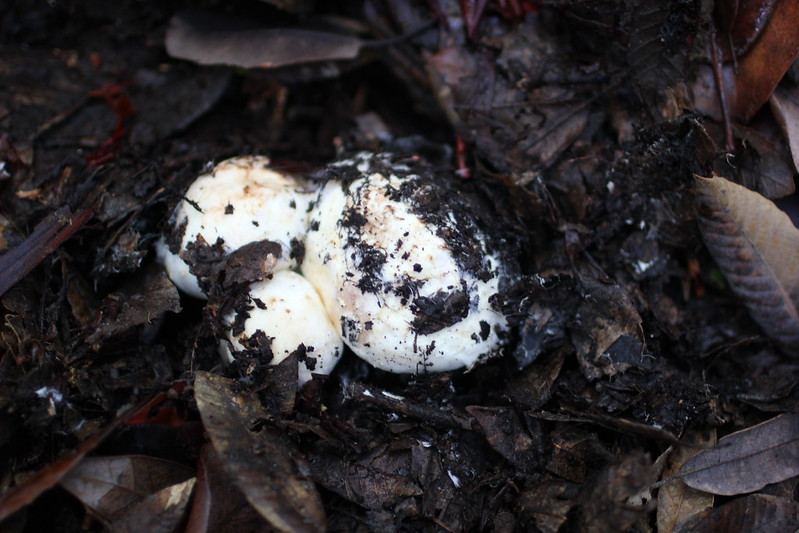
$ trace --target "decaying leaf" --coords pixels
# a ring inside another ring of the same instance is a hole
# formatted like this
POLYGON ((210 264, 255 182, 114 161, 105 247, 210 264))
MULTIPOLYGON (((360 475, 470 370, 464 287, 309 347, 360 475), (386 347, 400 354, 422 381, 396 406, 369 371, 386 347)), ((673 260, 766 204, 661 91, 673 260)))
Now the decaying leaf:
POLYGON ((164 397, 164 393, 161 393, 118 416, 100 431, 79 444, 75 449, 67 453, 56 461, 32 475, 9 491, 0 497, 0 521, 32 502, 40 495, 57 484, 74 468, 83 460, 85 456, 105 440, 118 426, 138 413, 144 408, 153 404, 164 397))
POLYGON ((784 414, 755 426, 724 436, 713 449, 700 452, 685 462, 680 471, 683 481, 692 488, 720 495, 734 495, 755 491, 771 483, 775 483, 799 475, 799 414, 784 414))
POLYGON ((754 45, 742 57, 737 64, 737 72, 734 77, 734 89, 731 93, 731 108, 732 116, 746 122, 766 103, 780 80, 799 54, 799 26, 795 23, 799 18, 799 3, 794 0, 777 0, 773 13, 754 45))
POLYGON ((536 441, 528 432, 513 409, 504 407, 494 407, 468 406, 465 411, 474 416, 486 439, 494 450, 504 457, 520 472, 534 472, 541 467, 540 463, 545 456, 541 448, 541 443, 536 441))
POLYGON ((255 530, 259 524, 263 524, 263 520, 246 500, 241 492, 235 486, 231 486, 229 476, 225 473, 221 462, 210 445, 206 444, 202 448, 198 465, 197 485, 192 504, 191 511, 185 531, 189 533, 211 532, 224 533, 236 533, 244 531, 255 530))
POLYGON ((183 482, 168 486, 134 504, 125 514, 110 525, 109 529, 110 533, 138 533, 144 531, 151 533, 170 533, 176 530, 184 515, 196 482, 196 478, 191 478, 183 482))
POLYGON ((162 269, 146 269, 137 275, 118 292, 109 295, 104 303, 101 322, 95 331, 86 339, 94 344, 127 330, 137 325, 148 323, 163 313, 169 311, 176 313, 181 310, 179 294, 162 269))
POLYGON ((73 213, 67 205, 48 216, 34 228, 33 232, 20 244, 0 256, 0 296, 26 275, 48 255, 88 222, 94 213, 93 209, 81 209, 73 213))
POLYGON ((699 226, 705 243, 736 294, 742 299, 752 317, 768 335, 780 343, 784 351, 793 354, 799 353, 799 312, 796 307, 799 296, 799 231, 785 214, 770 201, 758 194, 718 176, 708 178, 696 177, 696 203, 699 226))
POLYGON ((758 117, 751 122, 749 126, 739 126, 735 128, 735 133, 746 147, 736 160, 736 167, 732 169, 725 168, 726 162, 719 162, 719 174, 726 175, 728 171, 735 172, 737 182, 758 193, 770 199, 782 198, 795 192, 794 170, 787 145, 783 142, 783 137, 776 124, 769 120, 758 117))
POLYGON ((193 469, 180 464, 153 457, 141 456, 113 456, 109 457, 90 457, 85 459, 61 481, 61 486, 72 494, 99 517, 108 523, 126 513, 130 507, 152 494, 193 477, 193 469))
POLYGON ((788 142, 795 170, 799 170, 799 92, 796 90, 789 90, 778 87, 771 96, 770 101, 770 107, 788 142))
POLYGON ((266 29, 235 21, 196 12, 181 12, 172 17, 165 39, 166 50, 173 57, 189 60, 204 65, 227 65, 245 68, 274 68, 306 63, 353 59, 357 57, 364 43, 361 39, 333 33, 295 29, 266 29))
POLYGON ((195 379, 195 396, 200 414, 213 446, 234 483, 243 493, 252 506, 275 528, 283 532, 325 531, 325 514, 316 487, 306 475, 309 467, 279 430, 268 423, 269 414, 261 405, 256 395, 235 392, 235 381, 207 372, 197 372, 195 379))
POLYGON ((590 379, 596 379, 603 375, 612 376, 625 371, 632 366, 638 366, 647 360, 643 357, 644 346, 641 339, 640 316, 630 297, 623 288, 617 285, 607 285, 586 276, 581 280, 585 293, 583 302, 578 309, 577 317, 582 326, 572 331, 572 340, 575 346, 582 371, 590 379))
MULTIPOLYGON (((690 488, 682 480, 674 479, 663 484, 658 491, 657 499, 658 503, 657 512, 657 532, 662 533, 670 533, 679 531, 699 514, 713 505, 714 499, 712 495, 690 488)), ((664 471, 662 477, 669 478, 675 475, 684 463, 698 452, 701 448, 715 443, 715 432, 708 432, 688 431, 681 442, 687 445, 677 447, 670 456, 668 466, 664 471)))
POLYGON ((596 478, 592 484, 585 485, 577 500, 581 503, 576 514, 574 512, 575 522, 569 530, 594 533, 611 533, 626 530, 645 514, 649 505, 649 490, 656 478, 656 471, 649 458, 644 452, 637 450, 624 455, 616 463, 604 469, 596 478))
POLYGON ((734 531, 764 533, 796 531, 799 526, 799 504, 788 499, 762 494, 755 494, 742 498, 736 499, 727 504, 715 509, 702 519, 695 523, 689 531, 695 532, 710 531, 727 532, 734 531))

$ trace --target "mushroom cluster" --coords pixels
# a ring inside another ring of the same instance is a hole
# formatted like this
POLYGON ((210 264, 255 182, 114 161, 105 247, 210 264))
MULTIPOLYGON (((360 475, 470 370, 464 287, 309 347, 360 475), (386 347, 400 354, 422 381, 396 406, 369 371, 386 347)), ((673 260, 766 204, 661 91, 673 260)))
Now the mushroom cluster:
POLYGON ((226 161, 196 180, 173 212, 168 231, 158 245, 158 255, 173 282, 186 293, 205 299, 217 278, 209 274, 230 265, 229 257, 242 248, 261 242, 265 276, 249 284, 248 302, 223 317, 226 334, 220 344, 220 353, 229 362, 244 354, 275 364, 295 353, 300 361, 300 384, 315 374, 328 374, 339 360, 345 343, 356 355, 376 367, 390 372, 411 373, 446 371, 470 366, 498 351, 509 329, 496 297, 513 272, 500 239, 491 238, 490 224, 481 223, 480 207, 464 193, 454 177, 437 171, 418 157, 363 153, 329 165, 324 179, 314 182, 272 170, 266 157, 241 157, 226 161))

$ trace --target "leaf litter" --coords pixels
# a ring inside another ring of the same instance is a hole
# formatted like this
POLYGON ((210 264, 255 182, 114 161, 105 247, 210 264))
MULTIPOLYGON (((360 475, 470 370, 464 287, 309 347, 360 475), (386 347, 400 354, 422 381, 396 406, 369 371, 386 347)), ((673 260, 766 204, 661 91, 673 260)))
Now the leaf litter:
MULTIPOLYGON (((786 343, 752 323, 777 324, 735 294, 737 288, 710 240, 698 231, 695 201, 718 208, 719 196, 695 188, 693 175, 722 175, 770 197, 789 195, 793 185, 791 111, 797 81, 786 54, 749 88, 750 73, 766 72, 755 59, 769 32, 786 33, 779 5, 764 19, 746 15, 729 24, 713 21, 723 44, 728 32, 744 74, 736 81, 762 108, 750 121, 733 99, 729 124, 722 123, 711 65, 709 14, 700 2, 659 3, 652 0, 554 3, 365 1, 362 5, 310 6, 306 1, 199 7, 243 19, 282 38, 296 30, 313 45, 304 55, 286 45, 268 50, 279 69, 247 69, 199 65, 201 52, 220 35, 193 33, 194 61, 168 57, 164 44, 170 21, 184 6, 171 2, 141 8, 126 0, 102 7, 88 3, 82 10, 25 2, 2 8, 1 131, 2 250, 15 250, 43 219, 63 206, 94 205, 86 223, 13 283, 2 298, 0 380, 0 507, 22 531, 100 529, 89 510, 56 484, 68 470, 115 458, 138 456, 148 463, 175 462, 198 477, 170 479, 111 519, 108 529, 124 531, 143 524, 173 531, 292 529, 346 530, 649 531, 656 521, 664 530, 793 523, 792 477, 753 494, 710 500, 672 476, 683 456, 662 472, 663 451, 699 429, 730 433, 796 407, 797 362, 779 351, 786 343), (268 153, 276 164, 311 176, 344 148, 419 152, 474 182, 524 241, 527 270, 501 304, 515 329, 506 354, 468 372, 416 377, 384 375, 347 354, 335 374, 296 391, 296 363, 270 367, 253 359, 222 367, 216 351, 217 309, 177 295, 153 263, 150 249, 187 184, 211 163, 242 153, 268 153), (89 94, 101 87, 121 87, 136 111, 124 118, 89 94), (125 426, 105 430, 116 413, 155 391, 168 391, 125 426), (329 28, 348 29, 337 47, 329 28)), ((766 229, 778 226, 775 208, 744 193, 719 215, 742 224, 728 235, 740 237, 750 216, 766 229)), ((750 436, 744 438, 769 482, 791 475, 750 436)), ((722 73, 734 72, 733 56, 721 48, 722 73)), ((754 242, 771 269, 770 245, 754 242)), ((771 283, 792 277, 777 266, 771 283)), ((752 254, 745 257, 735 268, 752 268, 752 254)))

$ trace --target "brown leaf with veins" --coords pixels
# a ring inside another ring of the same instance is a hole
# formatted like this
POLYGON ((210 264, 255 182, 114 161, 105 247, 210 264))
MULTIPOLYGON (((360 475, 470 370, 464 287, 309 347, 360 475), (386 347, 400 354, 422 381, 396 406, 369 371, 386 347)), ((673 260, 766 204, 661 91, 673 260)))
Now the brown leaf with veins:
POLYGON ((771 532, 796 531, 799 526, 799 504, 788 499, 762 494, 754 494, 745 497, 736 499, 720 507, 716 508, 701 520, 694 524, 687 531, 694 532, 709 531, 771 532))
POLYGON ((680 470, 683 481, 690 487, 714 494, 725 495, 736 495, 758 490, 770 483, 775 483, 799 475, 799 414, 784 414, 767 421, 723 437, 714 448, 699 452, 685 462, 680 470))
POLYGON ((771 96, 770 101, 770 107, 788 142, 795 171, 799 169, 799 91, 795 89, 791 90, 778 87, 771 96))
POLYGON ((236 392, 236 383, 232 380, 206 372, 197 372, 195 379, 195 396, 199 412, 212 444, 222 462, 224 468, 252 506, 276 529, 284 532, 325 531, 326 520, 320 497, 313 482, 309 478, 310 468, 279 429, 268 423, 270 416, 260 403, 255 393, 236 392))
POLYGON ((282 28, 274 29, 260 28, 247 22, 199 12, 185 11, 172 16, 165 38, 165 46, 168 54, 173 57, 189 60, 202 65, 228 65, 246 68, 274 68, 314 62, 356 59, 365 43, 357 38, 333 33, 307 30, 282 28))
POLYGON ((748 121, 766 102, 785 73, 799 55, 799 0, 779 0, 776 4, 769 22, 761 32, 757 41, 739 61, 731 105, 732 116, 744 122, 748 121))
MULTIPOLYGON (((658 491, 657 500, 657 531, 661 533, 669 533, 684 530, 685 526, 691 523, 707 509, 713 507, 714 499, 712 495, 690 488, 681 479, 672 479, 664 483, 658 491)), ((670 455, 667 467, 661 478, 667 479, 675 475, 683 464, 697 453, 700 448, 715 444, 715 432, 688 431, 681 441, 686 445, 677 447, 670 455)))
MULTIPOLYGON (((767 101, 784 75, 799 55, 799 0, 777 0, 773 2, 747 2, 747 4, 762 4, 761 8, 746 9, 740 20, 730 21, 732 27, 723 29, 714 39, 710 39, 706 53, 708 61, 729 52, 731 43, 737 57, 734 62, 729 56, 719 72, 730 118, 741 123, 748 122, 767 101), (751 25, 746 32, 746 24, 751 25), (726 29, 733 33, 726 33, 726 29)), ((719 120, 722 116, 717 85, 711 65, 705 65, 700 68, 693 86, 694 104, 698 110, 719 120)))
POLYGON ((778 342, 786 353, 799 356, 799 311, 796 306, 799 299, 799 232, 787 215, 772 202, 759 194, 718 176, 706 178, 696 176, 696 204, 699 227, 704 241, 734 291, 746 306, 751 316, 769 336, 778 342))
POLYGON ((103 520, 109 522, 125 514, 136 504, 141 502, 148 496, 168 487, 181 483, 194 476, 193 469, 180 464, 154 457, 131 455, 126 456, 96 457, 87 457, 61 480, 61 486, 73 495, 103 520))

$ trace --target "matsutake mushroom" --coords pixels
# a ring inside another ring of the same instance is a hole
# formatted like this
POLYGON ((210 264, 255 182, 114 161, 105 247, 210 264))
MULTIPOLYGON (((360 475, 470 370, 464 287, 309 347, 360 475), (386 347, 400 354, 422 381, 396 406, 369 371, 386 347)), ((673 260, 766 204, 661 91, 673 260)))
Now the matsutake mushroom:
MULTIPOLYGON (((246 302, 221 318, 226 332, 219 349, 228 362, 244 355, 272 365, 295 353, 300 363, 300 384, 310 379, 312 373, 327 374, 335 367, 346 344, 355 354, 379 369, 400 373, 438 372, 471 367, 500 350, 510 330, 501 308, 501 294, 519 268, 506 237, 498 236, 486 214, 491 208, 451 173, 443 172, 417 157, 365 153, 329 165, 321 186, 268 169, 266 157, 229 159, 193 183, 176 209, 158 251, 170 277, 184 292, 204 298, 217 278, 203 268, 209 264, 235 269, 236 261, 222 261, 238 250, 246 250, 259 240, 279 244, 271 272, 249 284, 246 302)), ((226 272, 228 278, 237 279, 234 272, 226 272)))
POLYGON ((508 328, 505 317, 498 308, 496 296, 508 275, 497 246, 478 223, 477 206, 462 193, 451 175, 438 174, 415 158, 403 158, 389 154, 361 154, 351 160, 336 162, 328 168, 329 179, 322 188, 312 214, 301 271, 319 293, 331 320, 340 325, 342 339, 354 353, 379 369, 400 373, 438 372, 471 366, 499 350, 508 328))
POLYGON ((268 157, 246 156, 226 160, 214 167, 212 171, 197 178, 190 186, 171 217, 169 230, 157 246, 158 259, 163 263, 171 280, 183 291, 197 298, 206 298, 211 280, 205 267, 219 263, 228 254, 251 242, 272 241, 281 247, 273 268, 276 271, 296 268, 302 253, 302 243, 308 226, 308 207, 315 197, 315 191, 303 179, 270 169, 268 157))

